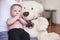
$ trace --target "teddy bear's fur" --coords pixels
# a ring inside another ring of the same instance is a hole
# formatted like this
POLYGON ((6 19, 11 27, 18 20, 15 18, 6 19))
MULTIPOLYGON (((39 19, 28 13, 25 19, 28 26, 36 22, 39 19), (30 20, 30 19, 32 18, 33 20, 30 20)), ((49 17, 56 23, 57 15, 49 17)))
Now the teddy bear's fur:
POLYGON ((34 25, 33 26, 27 27, 25 26, 24 30, 30 34, 30 37, 37 37, 38 39, 39 40, 54 40, 58 39, 59 35, 55 33, 48 33, 47 30, 49 24, 46 18, 42 17, 39 17, 39 13, 42 13, 43 11, 43 6, 41 4, 34 1, 24 1, 20 2, 22 6, 22 13, 23 11, 22 15, 25 20, 30 21, 32 22, 30 23, 34 25))
MULTIPOLYGON (((44 10, 43 9, 42 5, 34 1, 23 1, 22 3, 20 2, 22 5, 22 12, 26 14, 25 12, 28 12, 29 15, 25 17, 22 13, 24 19, 27 20, 31 20, 31 22, 35 24, 34 25, 32 28, 25 27, 24 29, 29 33, 31 37, 36 37, 38 35, 39 31, 36 29, 39 29, 40 25, 39 24, 41 23, 39 19, 41 18, 38 18, 38 13, 40 13, 44 10), (35 19, 36 18, 38 19, 35 19)), ((48 23, 47 24, 48 26, 48 23)))

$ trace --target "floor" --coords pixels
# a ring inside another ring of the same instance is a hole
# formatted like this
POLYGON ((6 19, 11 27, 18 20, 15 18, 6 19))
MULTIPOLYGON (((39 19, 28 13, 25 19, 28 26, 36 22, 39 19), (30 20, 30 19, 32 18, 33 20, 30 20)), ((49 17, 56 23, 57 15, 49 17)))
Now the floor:
MULTIPOLYGON (((52 32, 58 33, 60 36, 60 25, 56 24, 57 25, 49 26, 47 30, 49 33, 52 32)), ((31 40, 37 40, 37 38, 31 38, 31 40)))
POLYGON ((54 32, 59 34, 60 36, 60 24, 55 24, 57 25, 49 26, 47 30, 49 31, 47 32, 54 32))

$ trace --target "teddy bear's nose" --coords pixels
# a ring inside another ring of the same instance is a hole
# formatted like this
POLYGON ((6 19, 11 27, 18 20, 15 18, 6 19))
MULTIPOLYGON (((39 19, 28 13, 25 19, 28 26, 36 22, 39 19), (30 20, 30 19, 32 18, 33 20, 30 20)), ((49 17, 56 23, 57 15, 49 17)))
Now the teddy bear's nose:
POLYGON ((23 14, 26 18, 29 14, 29 12, 24 12, 23 14))

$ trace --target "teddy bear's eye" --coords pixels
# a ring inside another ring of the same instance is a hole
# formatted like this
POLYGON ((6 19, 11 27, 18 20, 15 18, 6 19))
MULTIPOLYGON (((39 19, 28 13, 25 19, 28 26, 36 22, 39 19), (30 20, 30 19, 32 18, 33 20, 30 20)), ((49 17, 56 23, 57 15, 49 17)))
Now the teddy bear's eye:
POLYGON ((25 10, 25 7, 24 8, 25 10))
POLYGON ((33 10, 33 8, 30 9, 33 10))

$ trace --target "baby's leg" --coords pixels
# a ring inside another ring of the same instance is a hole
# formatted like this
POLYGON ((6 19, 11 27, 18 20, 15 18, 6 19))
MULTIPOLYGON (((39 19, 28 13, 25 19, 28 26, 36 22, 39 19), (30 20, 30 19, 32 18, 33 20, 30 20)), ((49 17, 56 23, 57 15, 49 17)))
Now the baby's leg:
POLYGON ((21 40, 20 34, 20 30, 18 29, 13 29, 8 32, 9 36, 9 40, 21 40))
POLYGON ((4 32, 0 32, 0 40, 8 40, 8 32, 6 31, 2 31, 4 32))
POLYGON ((30 35, 25 31, 24 30, 23 40, 30 40, 30 35))

